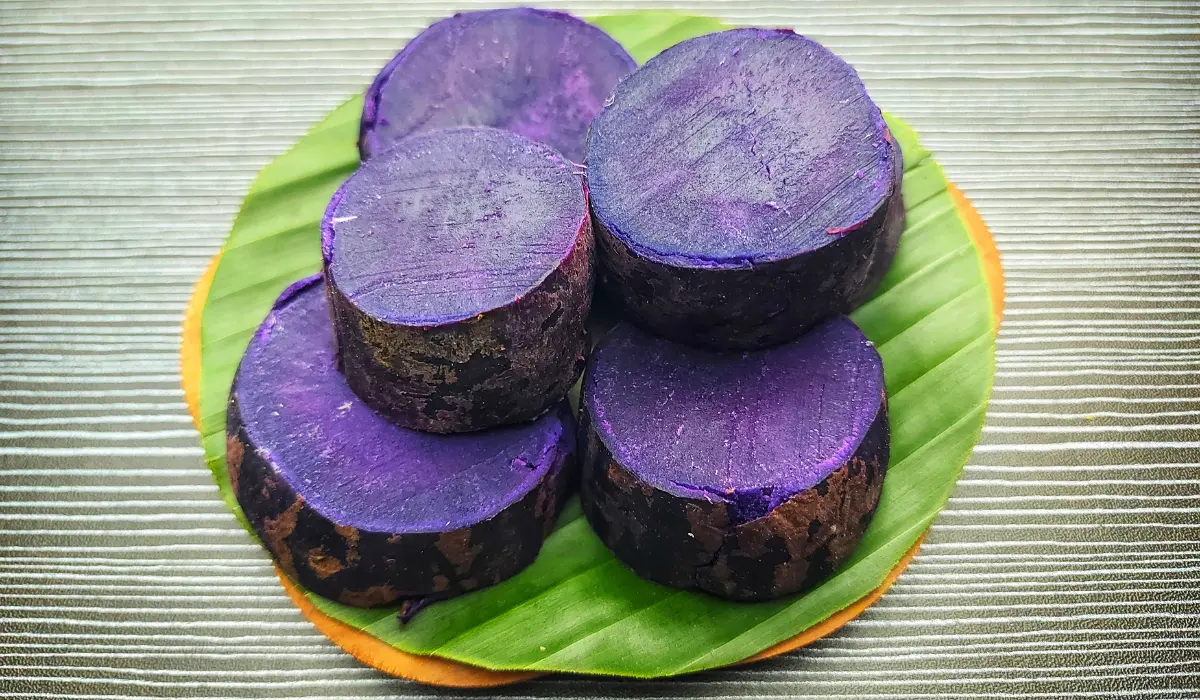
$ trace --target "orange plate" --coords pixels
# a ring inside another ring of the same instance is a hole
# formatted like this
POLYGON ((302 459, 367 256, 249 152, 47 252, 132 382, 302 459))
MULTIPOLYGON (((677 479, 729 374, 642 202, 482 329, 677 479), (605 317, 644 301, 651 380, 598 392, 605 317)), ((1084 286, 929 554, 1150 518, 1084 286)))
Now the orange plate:
MULTIPOLYGON (((391 675, 431 685, 453 687, 491 687, 515 683, 546 674, 539 672, 494 671, 436 657, 415 655, 396 649, 369 635, 319 611, 287 576, 276 569, 284 589, 303 615, 334 643, 359 661, 391 675)), ((219 259, 218 253, 197 283, 185 314, 181 342, 182 385, 189 411, 199 428, 200 336, 200 318, 219 259)), ((749 657, 743 663, 755 662, 798 649, 832 633, 860 614, 882 596, 912 560, 923 541, 923 535, 900 560, 878 587, 856 602, 795 636, 749 657)), ((990 231, 972 204, 956 186, 949 184, 949 191, 980 255, 992 302, 995 326, 999 329, 1004 303, 1004 280, 999 254, 990 231)))

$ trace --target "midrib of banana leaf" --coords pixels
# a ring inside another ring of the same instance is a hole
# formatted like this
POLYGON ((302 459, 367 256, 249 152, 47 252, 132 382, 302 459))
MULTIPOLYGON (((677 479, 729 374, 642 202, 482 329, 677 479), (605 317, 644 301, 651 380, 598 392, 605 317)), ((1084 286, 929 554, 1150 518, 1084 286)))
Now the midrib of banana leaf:
MULTIPOLYGON (((905 156, 903 190, 908 220, 895 261, 875 296, 852 315, 883 356, 892 427, 892 458, 878 511, 853 557, 836 575, 808 594, 767 603, 732 603, 697 593, 673 590, 640 580, 616 560, 591 531, 575 503, 568 507, 534 565, 502 584, 429 607, 407 625, 399 624, 392 608, 360 610, 307 594, 321 611, 409 653, 435 655, 492 669, 560 671, 656 678, 736 663, 813 625, 872 591, 923 532, 944 504, 980 433, 993 376, 994 337, 988 291, 978 254, 948 192, 945 176, 904 122, 888 114, 888 123, 905 156)), ((200 412, 206 459, 231 511, 243 518, 229 487, 224 460, 225 401, 245 344, 279 292, 290 282, 319 270, 318 221, 331 194, 358 164, 356 140, 362 101, 358 96, 338 107, 286 153, 263 168, 249 191, 226 243, 202 314, 200 412)), ((682 39, 724 28, 716 19, 661 13, 636 13, 592 18, 642 61, 682 39)))

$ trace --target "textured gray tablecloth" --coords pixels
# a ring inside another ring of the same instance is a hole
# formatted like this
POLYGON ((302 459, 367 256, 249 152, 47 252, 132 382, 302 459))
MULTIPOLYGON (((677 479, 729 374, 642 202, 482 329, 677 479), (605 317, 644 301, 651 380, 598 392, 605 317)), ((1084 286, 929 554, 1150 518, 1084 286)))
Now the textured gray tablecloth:
MULTIPOLYGON (((652 684, 558 677, 502 691, 512 697, 1111 697, 1200 697, 1200 317, 1200 3, 1181 2, 769 2, 687 2, 680 8, 750 24, 793 26, 826 43, 858 67, 877 102, 909 120, 989 221, 1002 250, 1009 284, 1007 319, 999 340, 997 385, 982 443, 913 565, 880 603, 836 635, 796 654, 747 668, 652 684)), ((7 698, 180 697, 457 697, 383 676, 336 650, 297 613, 277 585, 267 558, 222 507, 205 467, 178 388, 178 328, 191 284, 220 244, 253 173, 369 78, 407 38, 451 8, 437 1, 199 0, 4 0, 0 9, 0 695, 7 698)), ((560 3, 590 14, 634 7, 630 2, 560 3)))

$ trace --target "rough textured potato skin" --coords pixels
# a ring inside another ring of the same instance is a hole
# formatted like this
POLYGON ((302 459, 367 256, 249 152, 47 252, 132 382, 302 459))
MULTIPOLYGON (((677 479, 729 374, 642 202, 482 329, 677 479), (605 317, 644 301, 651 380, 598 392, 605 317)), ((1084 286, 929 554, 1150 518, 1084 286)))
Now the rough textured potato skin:
POLYGON ((567 431, 558 445, 553 464, 539 486, 497 515, 474 526, 440 533, 398 533, 372 532, 335 524, 311 506, 280 476, 268 453, 257 448, 249 437, 236 404, 236 383, 227 414, 227 466, 233 491, 248 521, 284 572, 308 590, 345 604, 362 607, 384 606, 409 598, 447 597, 499 582, 515 574, 534 561, 545 537, 551 531, 572 484, 576 458, 574 438, 567 431))
POLYGON ((850 299, 862 294, 867 284, 877 242, 884 225, 888 209, 881 206, 860 229, 847 233, 837 242, 794 258, 738 269, 708 269, 664 265, 636 255, 600 223, 594 220, 601 268, 599 280, 607 294, 620 302, 633 321, 655 333, 680 343, 716 350, 746 350, 773 347, 795 338, 818 321, 848 309, 850 299))
POLYGON ((327 270, 325 279, 338 346, 338 364, 353 391, 370 406, 402 426, 437 433, 467 432, 532 420, 562 399, 583 370, 588 346, 585 324, 591 304, 594 281, 594 242, 590 221, 585 217, 574 246, 561 265, 528 295, 505 307, 456 323, 429 328, 384 323, 362 312, 338 290, 327 270))
POLYGON ((639 576, 675 588, 696 589, 734 600, 765 600, 809 590, 829 576, 850 556, 869 524, 879 500, 889 457, 889 429, 885 397, 881 397, 879 411, 852 458, 815 486, 792 496, 763 517, 741 523, 732 522, 727 503, 677 496, 643 482, 617 462, 592 427, 585 408, 581 413, 582 486, 581 497, 584 513, 603 542, 639 576))

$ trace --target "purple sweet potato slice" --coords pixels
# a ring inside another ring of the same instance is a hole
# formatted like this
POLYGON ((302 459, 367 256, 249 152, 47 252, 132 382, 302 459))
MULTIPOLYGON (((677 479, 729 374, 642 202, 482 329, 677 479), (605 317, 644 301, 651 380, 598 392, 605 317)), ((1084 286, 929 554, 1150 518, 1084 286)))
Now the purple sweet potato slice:
POLYGON ((890 261, 889 247, 904 226, 900 199, 901 156, 881 114, 851 67, 818 43, 787 30, 736 29, 690 39, 664 51, 620 83, 611 100, 593 122, 588 139, 588 181, 597 234, 601 285, 624 304, 633 320, 654 332, 683 343, 716 349, 758 349, 788 341, 822 319, 848 310, 871 291, 890 261))
POLYGON ((403 426, 439 433, 464 432, 531 420, 559 402, 581 373, 586 346, 585 324, 594 284, 594 246, 583 183, 573 165, 544 145, 502 130, 466 127, 416 134, 382 156, 364 163, 333 197, 322 224, 322 245, 340 364, 351 388, 370 406, 403 426))
POLYGON ((228 406, 227 461, 232 488, 245 515, 281 568, 308 590, 352 606, 378 606, 412 598, 441 598, 495 583, 516 573, 534 560, 568 492, 575 466, 575 422, 565 401, 533 423, 466 435, 441 436, 400 428, 369 408, 352 392, 336 368, 327 299, 319 276, 301 281, 284 292, 251 341, 235 377, 228 406))
POLYGON ((807 590, 829 576, 853 552, 877 506, 889 457, 889 429, 881 360, 875 348, 847 317, 827 319, 803 337, 776 348, 742 353, 720 353, 673 343, 623 322, 596 345, 585 376, 581 403, 582 503, 587 518, 606 545, 639 576, 668 586, 697 589, 735 600, 768 599, 807 590))
POLYGON ((505 129, 547 144, 577 163, 583 160, 587 127, 619 80, 635 68, 635 62, 620 45, 596 27, 565 13, 527 8, 514 8, 463 13, 437 22, 410 41, 400 53, 384 67, 366 93, 359 143, 362 160, 372 158, 408 135, 432 129, 460 126, 488 126, 505 129))

